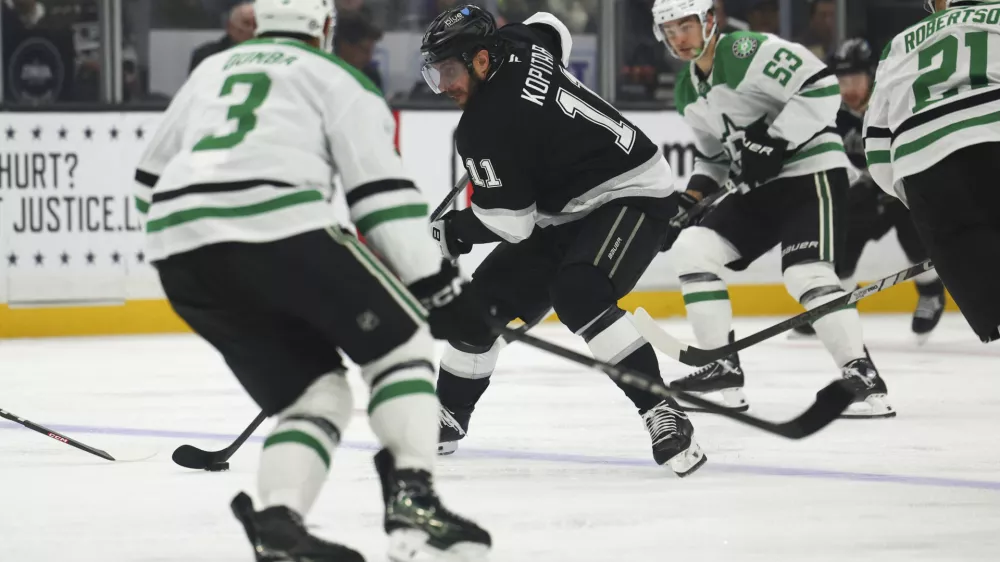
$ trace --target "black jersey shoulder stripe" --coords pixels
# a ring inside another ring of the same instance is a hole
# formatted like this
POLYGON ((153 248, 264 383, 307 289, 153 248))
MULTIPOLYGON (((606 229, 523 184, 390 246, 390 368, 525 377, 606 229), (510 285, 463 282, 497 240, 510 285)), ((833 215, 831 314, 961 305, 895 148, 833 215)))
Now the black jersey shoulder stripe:
POLYGON ((873 127, 870 126, 867 131, 865 138, 877 138, 890 139, 894 136, 891 130, 887 128, 873 127))
POLYGON ((197 194, 220 193, 242 191, 251 189, 256 187, 267 186, 281 188, 286 188, 295 187, 290 183, 281 181, 265 179, 244 180, 244 181, 195 184, 186 187, 165 192, 156 192, 153 196, 153 203, 159 203, 179 198, 188 195, 197 194))
POLYGON ((892 132, 893 141, 904 133, 953 113, 993 102, 1000 101, 1000 88, 987 92, 971 96, 960 100, 954 101, 914 115, 902 123, 899 128, 892 132))
POLYGON ((801 85, 800 91, 817 82, 827 77, 835 75, 833 69, 829 67, 826 67, 809 78, 801 85))
POLYGON ((410 180, 398 179, 388 179, 373 182, 361 185, 351 190, 346 195, 347 204, 352 207, 364 199, 378 194, 401 190, 411 189, 419 191, 414 183, 410 180))
POLYGON ((142 170, 137 168, 135 175, 135 181, 145 186, 150 188, 154 188, 159 179, 159 176, 142 170))

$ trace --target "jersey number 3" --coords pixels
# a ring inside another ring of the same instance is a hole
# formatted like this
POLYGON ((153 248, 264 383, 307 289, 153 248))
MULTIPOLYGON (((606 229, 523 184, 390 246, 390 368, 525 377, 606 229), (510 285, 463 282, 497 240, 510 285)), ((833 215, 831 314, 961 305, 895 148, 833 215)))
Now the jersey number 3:
POLYGON ((257 116, 255 112, 265 100, 271 88, 271 81, 267 74, 261 72, 257 73, 236 74, 230 76, 225 80, 219 97, 231 96, 235 85, 244 84, 250 87, 244 102, 228 107, 227 121, 237 120, 236 130, 229 134, 222 136, 209 135, 203 138, 194 146, 193 151, 218 150, 229 149, 241 143, 247 134, 257 126, 257 116))

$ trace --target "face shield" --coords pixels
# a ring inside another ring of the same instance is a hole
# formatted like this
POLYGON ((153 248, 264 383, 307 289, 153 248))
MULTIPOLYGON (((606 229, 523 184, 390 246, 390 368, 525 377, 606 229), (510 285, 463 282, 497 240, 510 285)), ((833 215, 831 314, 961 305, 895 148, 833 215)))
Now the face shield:
POLYGON ((421 71, 424 78, 428 85, 435 94, 439 94, 447 90, 459 80, 468 76, 468 70, 465 64, 454 58, 450 58, 445 60, 433 63, 425 63, 421 71))

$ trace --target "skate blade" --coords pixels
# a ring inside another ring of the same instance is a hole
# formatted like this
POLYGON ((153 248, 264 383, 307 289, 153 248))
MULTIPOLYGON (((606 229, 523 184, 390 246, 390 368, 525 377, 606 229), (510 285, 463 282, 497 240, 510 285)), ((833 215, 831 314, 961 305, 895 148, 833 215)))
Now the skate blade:
POLYGON ((389 546, 388 557, 393 562, 410 562, 426 560, 430 561, 453 562, 484 562, 488 561, 489 546, 480 543, 464 542, 457 543, 444 550, 431 546, 428 541, 430 537, 426 532, 416 529, 400 529, 389 533, 389 546))
POLYGON ((666 462, 667 465, 678 477, 683 478, 695 472, 707 462, 707 457, 697 443, 692 440, 692 442, 688 449, 676 455, 666 462))
MULTIPOLYGON (((749 405, 745 394, 742 389, 737 387, 705 393, 692 393, 718 404, 720 407, 730 411, 739 412, 744 412, 749 410, 749 405)), ((703 408, 696 406, 687 404, 682 402, 680 406, 683 412, 709 412, 703 408)))
POLYGON ((438 444, 437 454, 440 456, 450 455, 456 452, 458 447, 458 441, 452 441, 450 442, 442 442, 438 444))
POLYGON ((896 412, 889 403, 885 394, 876 394, 868 397, 862 402, 856 402, 852 404, 841 414, 840 418, 851 419, 862 419, 889 418, 897 416, 896 412))

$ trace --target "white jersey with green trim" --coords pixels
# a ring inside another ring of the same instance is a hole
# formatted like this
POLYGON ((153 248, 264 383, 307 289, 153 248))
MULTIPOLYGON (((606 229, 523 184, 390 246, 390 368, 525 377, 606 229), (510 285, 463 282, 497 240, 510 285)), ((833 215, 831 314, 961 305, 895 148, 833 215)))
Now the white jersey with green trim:
POLYGON ((961 148, 988 142, 1000 142, 1000 2, 985 2, 979 5, 952 8, 937 12, 899 34, 885 48, 876 76, 874 90, 866 116, 864 132, 866 154, 872 176, 883 190, 905 199, 900 180, 926 170, 961 148))
POLYGON ((267 38, 249 41, 202 61, 176 95, 138 164, 136 175, 136 204, 146 215, 148 255, 152 261, 219 242, 269 242, 324 228, 337 228, 330 203, 334 176, 339 174, 354 224, 405 284, 438 272, 441 257, 427 230, 427 204, 405 170, 394 144, 396 123, 380 92, 366 77, 340 59, 294 39, 267 38))
POLYGON ((768 135, 788 141, 788 153, 783 167, 777 178, 796 177, 848 166, 842 139, 834 128, 841 101, 838 82, 826 65, 806 48, 773 35, 749 32, 737 32, 721 36, 718 40, 711 73, 704 78, 693 62, 678 73, 675 100, 678 110, 693 129, 698 152, 693 173, 710 177, 721 185, 731 173, 738 175, 742 170, 740 148, 745 128, 762 119, 769 125, 768 135))

